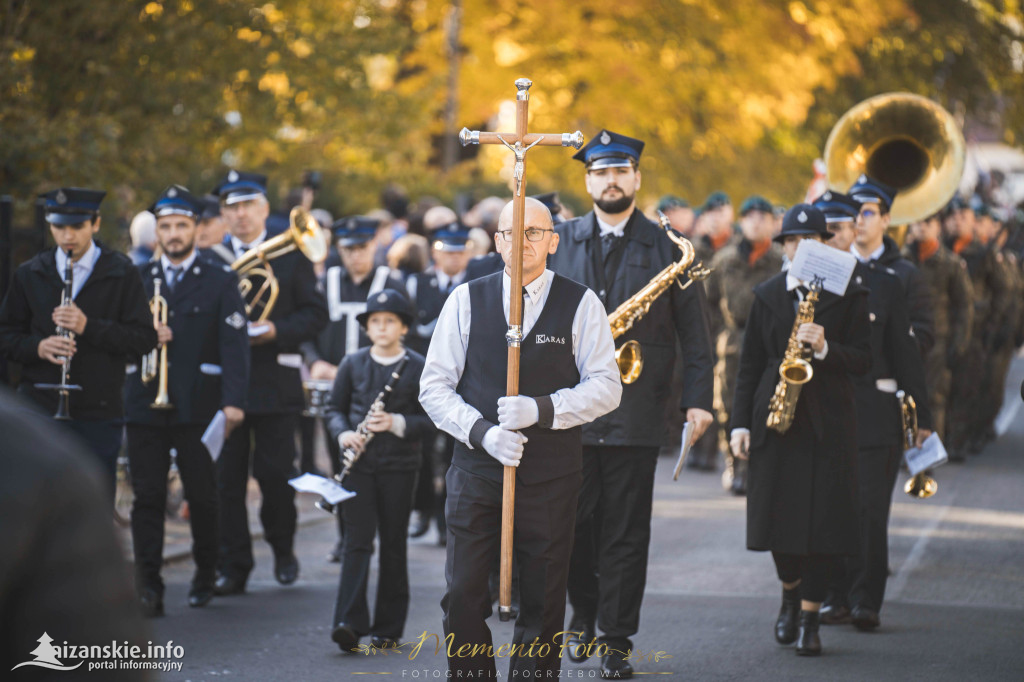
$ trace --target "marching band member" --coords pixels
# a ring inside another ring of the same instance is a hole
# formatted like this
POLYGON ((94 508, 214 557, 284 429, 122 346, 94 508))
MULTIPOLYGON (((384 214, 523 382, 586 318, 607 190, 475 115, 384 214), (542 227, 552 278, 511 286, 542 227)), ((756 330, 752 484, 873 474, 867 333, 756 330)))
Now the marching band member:
MULTIPOLYGON (((870 370, 854 380, 857 409, 858 487, 860 511, 860 550, 836 567, 828 601, 820 616, 823 624, 854 623, 860 630, 877 628, 888 574, 888 525, 892 496, 904 450, 904 436, 901 424, 901 406, 895 394, 898 389, 913 397, 918 409, 918 446, 931 434, 932 419, 928 404, 923 359, 911 327, 906 298, 897 272, 875 260, 861 261, 854 270, 854 281, 869 290, 868 308, 871 325, 872 366, 870 370)), ((874 210, 876 203, 865 203, 838 192, 828 191, 814 204, 825 214, 831 238, 828 245, 843 251, 853 250, 858 232, 854 224, 861 212, 874 210)))
POLYGON ((62 188, 40 196, 45 199, 45 213, 56 247, 45 250, 17 269, 10 289, 0 309, 0 353, 24 366, 18 391, 52 414, 58 407, 58 392, 38 389, 35 384, 60 384, 62 357, 70 358, 69 383, 82 389, 69 391, 69 420, 64 422, 88 445, 106 471, 112 501, 115 489, 117 456, 122 443, 123 423, 122 389, 125 373, 125 356, 145 354, 158 343, 140 276, 128 257, 105 246, 94 238, 100 227, 99 206, 106 192, 79 188, 62 188), (60 305, 70 253, 72 281, 71 301, 60 305), (69 330, 70 334, 57 334, 57 328, 69 330))
MULTIPOLYGON (((513 643, 528 645, 536 639, 550 647, 549 656, 510 656, 509 677, 558 675, 560 659, 556 634, 562 630, 569 558, 582 469, 581 425, 615 408, 622 396, 610 330, 602 304, 590 290, 545 268, 545 259, 559 247, 559 237, 553 232, 550 214, 542 203, 527 197, 524 210, 523 315, 519 396, 505 397, 508 317, 510 293, 512 202, 502 211, 495 243, 508 269, 458 286, 443 306, 430 346, 420 384, 420 402, 436 425, 458 439, 448 474, 446 592, 442 601, 445 633, 453 636, 453 652, 464 644, 490 646, 493 638, 485 620, 492 610, 487 577, 499 557, 503 466, 517 466, 514 538, 521 596, 513 643)), ((496 677, 495 658, 484 654, 448 657, 451 676, 496 677)))
POLYGON ((402 293, 391 288, 369 295, 365 311, 356 317, 373 344, 345 357, 338 368, 332 389, 327 422, 332 439, 358 456, 343 484, 357 495, 343 502, 338 513, 344 524, 342 566, 331 639, 345 652, 353 650, 361 636, 371 635, 371 644, 378 649, 395 648, 402 636, 408 610, 407 531, 414 487, 420 464, 420 440, 432 427, 417 399, 424 358, 403 346, 403 338, 413 320, 410 304, 402 293), (379 566, 375 606, 372 618, 367 604, 367 586, 376 535, 380 540, 379 566), (385 386, 390 387, 378 409, 376 401, 385 386), (357 427, 364 421, 372 441, 357 427))
MULTIPOLYGON (((645 366, 636 382, 625 386, 620 408, 583 427, 583 488, 580 494, 569 598, 574 610, 569 630, 584 632, 569 644, 592 643, 596 618, 609 652, 602 656, 602 675, 621 679, 631 676, 633 666, 620 654, 633 648, 629 638, 637 632, 646 578, 655 469, 663 431, 664 400, 669 393, 676 353, 675 338, 680 340, 686 365, 680 407, 694 425, 694 443, 714 421, 711 411, 713 399, 713 361, 707 326, 704 286, 695 285, 681 291, 674 283, 619 342, 635 338, 642 346, 645 366), (595 555, 591 516, 601 528, 595 555)), ((582 283, 597 293, 607 312, 613 311, 680 256, 678 247, 636 207, 635 198, 642 179, 638 165, 644 142, 604 130, 573 157, 586 165, 585 185, 594 202, 594 211, 555 227, 562 247, 549 258, 549 267, 556 273, 582 283)))
MULTIPOLYGON (((296 250, 272 259, 272 267, 281 291, 263 332, 254 337, 250 331, 251 364, 244 422, 227 438, 217 465, 220 512, 220 547, 215 594, 223 595, 244 593, 248 576, 254 565, 246 499, 250 464, 263 496, 260 516, 267 542, 273 547, 275 579, 285 586, 297 580, 300 565, 292 549, 296 527, 295 490, 287 483, 294 473, 296 425, 304 403, 300 374, 302 360, 298 345, 314 336, 327 322, 327 310, 310 261, 296 250)), ((230 244, 236 259, 266 240, 269 210, 265 176, 231 170, 214 192, 221 200, 221 213, 230 233, 230 244)), ((244 318, 238 327, 246 327, 244 318)))
POLYGON ((166 189, 149 210, 156 216, 156 236, 163 255, 158 260, 138 267, 147 293, 153 301, 157 282, 161 282, 160 295, 166 308, 166 323, 154 310, 154 324, 162 347, 166 347, 167 363, 153 368, 157 375, 144 378, 142 371, 130 372, 126 386, 127 445, 134 495, 131 523, 136 574, 136 590, 145 616, 162 616, 164 586, 160 574, 163 558, 164 525, 171 449, 176 451, 175 458, 188 504, 196 569, 188 596, 189 606, 204 607, 213 596, 218 543, 217 492, 214 462, 200 438, 218 410, 224 410, 228 432, 242 422, 249 368, 249 345, 245 327, 245 310, 234 272, 222 263, 201 259, 196 248, 197 226, 204 204, 180 185, 166 189), (164 389, 170 405, 158 405, 157 396, 164 389))
MULTIPOLYGON (((856 481, 857 461, 857 425, 853 377, 869 371, 871 354, 867 291, 852 281, 843 297, 822 290, 813 310, 813 320, 794 329, 798 304, 807 296, 800 281, 783 271, 757 286, 744 337, 731 418, 731 445, 734 456, 748 460, 747 509, 747 548, 754 551, 771 551, 783 589, 781 610, 775 625, 775 638, 781 644, 797 643, 797 655, 818 655, 822 649, 818 634, 819 610, 828 589, 830 573, 839 556, 855 554, 859 548, 856 481), (813 376, 800 390, 791 425, 783 434, 767 427, 771 400, 779 379, 779 368, 794 335, 797 342, 810 345, 813 376)), ((801 203, 787 211, 781 232, 776 238, 791 263, 802 239, 829 240, 825 218, 819 210, 801 203)))

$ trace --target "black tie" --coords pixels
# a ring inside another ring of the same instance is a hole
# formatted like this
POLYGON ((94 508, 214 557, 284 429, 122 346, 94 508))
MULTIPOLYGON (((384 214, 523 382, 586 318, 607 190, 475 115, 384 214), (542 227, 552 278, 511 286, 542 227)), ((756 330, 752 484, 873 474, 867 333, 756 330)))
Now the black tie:
POLYGON ((166 280, 168 288, 172 293, 180 278, 182 270, 182 266, 172 266, 168 268, 166 280))
POLYGON ((615 248, 619 240, 619 236, 612 232, 609 232, 601 235, 601 239, 603 254, 603 260, 607 263, 609 256, 615 248))

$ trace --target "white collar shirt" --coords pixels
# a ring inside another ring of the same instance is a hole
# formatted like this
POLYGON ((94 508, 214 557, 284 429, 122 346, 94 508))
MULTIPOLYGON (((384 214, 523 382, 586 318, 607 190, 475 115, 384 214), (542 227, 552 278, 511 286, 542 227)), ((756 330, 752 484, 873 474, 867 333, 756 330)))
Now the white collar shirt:
MULTIPOLYGON (((72 299, 76 298, 81 289, 89 278, 101 253, 101 248, 91 239, 89 249, 73 264, 73 276, 72 299)), ((67 263, 67 255, 58 247, 54 256, 58 274, 63 279, 67 263)))

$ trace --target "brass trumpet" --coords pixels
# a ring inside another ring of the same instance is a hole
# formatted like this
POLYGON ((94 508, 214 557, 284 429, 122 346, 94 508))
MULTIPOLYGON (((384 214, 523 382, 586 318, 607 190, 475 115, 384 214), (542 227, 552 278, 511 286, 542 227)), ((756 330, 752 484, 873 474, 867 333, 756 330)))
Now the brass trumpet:
MULTIPOLYGON (((149 405, 153 409, 171 409, 175 406, 169 401, 168 386, 168 371, 167 344, 161 344, 142 357, 141 365, 141 379, 143 384, 147 385, 155 378, 159 377, 157 395, 154 402, 149 405)), ((150 307, 154 320, 154 324, 166 325, 168 320, 168 302, 160 293, 161 279, 154 279, 154 294, 150 301, 150 307)))
POLYGON ((252 322, 263 322, 270 316, 279 294, 279 285, 269 261, 297 249, 314 264, 322 262, 327 258, 328 245, 316 220, 303 207, 296 207, 291 210, 289 228, 283 233, 262 243, 244 254, 232 263, 231 268, 237 272, 240 279, 239 288, 245 303, 247 315, 252 322))
MULTIPOLYGON (((903 444, 905 450, 915 447, 918 433, 916 401, 902 390, 897 392, 896 396, 900 402, 901 416, 901 425, 903 433, 903 444)), ((930 497, 936 493, 938 486, 934 478, 928 475, 927 471, 923 471, 908 479, 904 487, 904 492, 913 497, 921 499, 930 497)))

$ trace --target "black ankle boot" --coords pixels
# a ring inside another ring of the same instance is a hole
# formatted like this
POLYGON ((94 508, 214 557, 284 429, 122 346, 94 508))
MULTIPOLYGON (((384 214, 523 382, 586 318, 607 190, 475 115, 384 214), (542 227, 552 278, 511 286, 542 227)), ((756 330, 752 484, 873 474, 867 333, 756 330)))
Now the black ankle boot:
POLYGON ((783 588, 781 608, 775 626, 775 638, 781 644, 788 645, 797 640, 797 619, 800 612, 800 605, 799 588, 795 586, 792 590, 783 588))
POLYGON ((799 630, 796 649, 797 655, 806 656, 815 656, 820 655, 822 649, 819 634, 819 613, 815 611, 809 611, 801 610, 799 613, 799 630))

